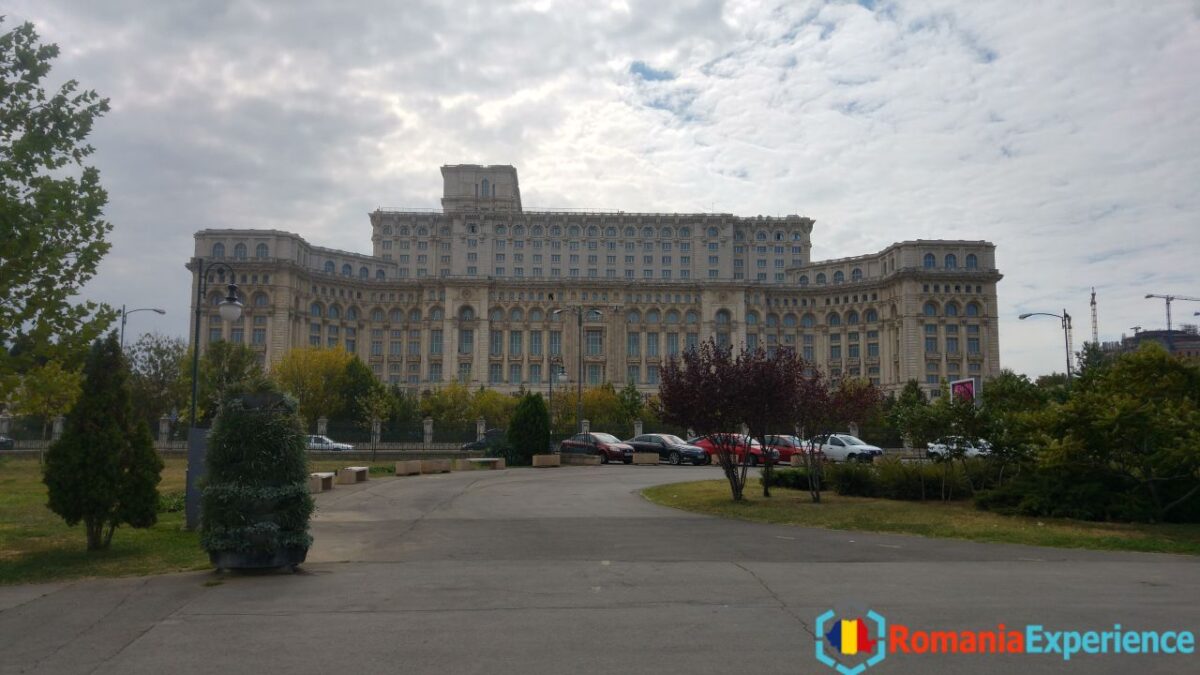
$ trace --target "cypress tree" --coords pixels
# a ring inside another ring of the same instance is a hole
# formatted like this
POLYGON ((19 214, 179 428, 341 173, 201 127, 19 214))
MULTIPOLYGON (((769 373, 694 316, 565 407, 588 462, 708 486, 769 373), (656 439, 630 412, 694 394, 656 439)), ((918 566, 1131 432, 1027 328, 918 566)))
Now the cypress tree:
POLYGON ((509 459, 513 464, 530 464, 532 455, 547 452, 550 440, 549 429, 549 415, 545 402, 540 393, 533 393, 522 397, 513 413, 507 434, 507 439, 510 446, 509 459))
POLYGON ((108 549, 116 527, 124 523, 137 528, 151 527, 157 522, 158 485, 163 464, 156 451, 147 424, 132 410, 128 367, 114 332, 92 344, 83 371, 84 379, 80 398, 70 413, 62 437, 48 448, 43 479, 49 490, 49 507, 72 527, 82 521, 85 526, 88 550, 108 549))

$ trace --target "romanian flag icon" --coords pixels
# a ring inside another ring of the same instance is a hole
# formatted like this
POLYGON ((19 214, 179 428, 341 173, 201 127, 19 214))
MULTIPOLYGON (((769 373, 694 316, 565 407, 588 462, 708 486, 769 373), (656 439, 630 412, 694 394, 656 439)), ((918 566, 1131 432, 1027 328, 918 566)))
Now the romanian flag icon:
POLYGON ((870 639, 866 622, 860 618, 849 620, 842 620, 835 624, 825 635, 831 646, 844 655, 856 655, 861 653, 868 654, 874 651, 876 646, 876 641, 870 639))

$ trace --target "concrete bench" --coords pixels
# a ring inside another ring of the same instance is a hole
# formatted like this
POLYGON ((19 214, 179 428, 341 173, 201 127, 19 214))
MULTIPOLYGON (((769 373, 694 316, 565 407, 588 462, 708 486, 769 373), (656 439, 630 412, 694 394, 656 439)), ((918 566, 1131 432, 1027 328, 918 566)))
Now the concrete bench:
POLYGON ((594 455, 576 454, 568 453, 559 456, 561 465, 566 466, 599 466, 601 463, 599 455, 594 455))
POLYGON ((655 465, 659 464, 660 458, 659 454, 656 452, 636 452, 632 454, 632 464, 637 465, 655 465))
POLYGON ((557 467, 561 466, 561 456, 556 454, 538 454, 532 456, 532 466, 536 468, 541 467, 557 467))
POLYGON ((480 469, 485 470, 501 470, 506 468, 506 464, 504 458, 465 458, 454 460, 454 471, 467 471, 480 469))
POLYGON ((353 466, 344 468, 337 473, 337 484, 352 484, 367 481, 369 477, 369 467, 363 466, 353 466))
POLYGON ((426 459, 421 461, 421 474, 448 473, 451 471, 451 463, 449 459, 426 459))
POLYGON ((395 476, 421 475, 421 460, 406 460, 404 461, 397 461, 395 465, 395 476))
POLYGON ((319 493, 325 491, 332 490, 334 486, 335 472, 315 472, 310 474, 309 481, 309 488, 311 493, 319 493))

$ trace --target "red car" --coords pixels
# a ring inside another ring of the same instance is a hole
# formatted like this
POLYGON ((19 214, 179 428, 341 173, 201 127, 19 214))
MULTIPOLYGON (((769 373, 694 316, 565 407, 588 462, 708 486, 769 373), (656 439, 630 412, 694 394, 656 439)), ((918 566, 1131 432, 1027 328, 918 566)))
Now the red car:
POLYGON ((560 454, 578 454, 599 455, 601 463, 606 464, 611 461, 615 462, 632 463, 633 447, 610 434, 594 432, 578 434, 561 442, 560 447, 560 454))
MULTIPOLYGON (((736 461, 740 462, 744 461, 747 444, 750 448, 749 465, 756 466, 764 462, 763 448, 759 442, 747 436, 736 434, 720 434, 719 436, 723 443, 728 439, 733 439, 729 441, 736 444, 733 450, 736 461)), ((697 446, 705 450, 709 455, 712 463, 719 463, 719 459, 715 459, 717 452, 715 445, 710 437, 698 437, 688 441, 689 444, 697 446)), ((768 452, 778 461, 778 452, 770 448, 768 452)))
MULTIPOLYGON (((794 436, 788 435, 768 435, 766 439, 769 448, 775 450, 778 454, 778 462, 786 464, 791 463, 793 455, 799 455, 802 457, 810 451, 810 444, 794 436)), ((817 456, 820 457, 820 450, 818 446, 817 452, 817 456)))

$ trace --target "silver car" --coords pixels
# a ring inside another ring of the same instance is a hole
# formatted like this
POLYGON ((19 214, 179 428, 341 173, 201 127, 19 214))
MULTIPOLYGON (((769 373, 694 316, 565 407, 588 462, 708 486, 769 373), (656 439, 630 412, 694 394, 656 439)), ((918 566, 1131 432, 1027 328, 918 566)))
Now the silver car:
POLYGON ((353 446, 349 444, 336 442, 326 436, 320 435, 309 435, 307 438, 307 449, 315 451, 349 451, 353 450, 353 446))

